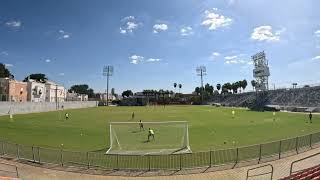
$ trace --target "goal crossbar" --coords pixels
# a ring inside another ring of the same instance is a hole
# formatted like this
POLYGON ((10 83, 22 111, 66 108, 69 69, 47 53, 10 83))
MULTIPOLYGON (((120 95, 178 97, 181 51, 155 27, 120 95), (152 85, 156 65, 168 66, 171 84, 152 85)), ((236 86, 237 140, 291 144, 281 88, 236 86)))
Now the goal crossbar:
MULTIPOLYGON (((185 121, 157 121, 159 122, 155 121, 141 121, 142 123, 149 124, 180 124, 178 123, 185 124, 189 122, 185 121)), ((141 122, 110 122, 110 125, 125 124, 138 124, 141 122)))

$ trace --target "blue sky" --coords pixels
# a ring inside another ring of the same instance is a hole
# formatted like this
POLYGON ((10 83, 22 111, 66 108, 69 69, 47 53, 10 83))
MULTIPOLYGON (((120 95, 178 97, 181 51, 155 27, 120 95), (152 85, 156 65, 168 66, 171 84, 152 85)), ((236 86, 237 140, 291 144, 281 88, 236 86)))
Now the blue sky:
POLYGON ((320 10, 320 1, 314 0, 303 1, 299 0, 276 1, 264 0, 173 0, 152 1, 148 0, 119 0, 113 1, 97 0, 93 1, 75 0, 62 1, 50 0, 35 0, 31 1, 11 0, 2 0, 0 4, 0 62, 5 63, 19 81, 29 74, 39 72, 47 74, 49 78, 68 87, 73 84, 86 83, 97 91, 104 91, 106 84, 105 79, 102 75, 102 66, 107 65, 114 65, 114 75, 110 81, 111 86, 119 93, 126 89, 137 91, 144 89, 173 89, 174 82, 183 84, 182 92, 190 93, 200 82, 200 78, 196 76, 195 68, 204 64, 207 68, 207 74, 203 81, 213 84, 229 82, 245 79, 252 81, 252 65, 249 57, 258 52, 264 50, 269 61, 271 71, 270 84, 274 83, 278 86, 296 82, 300 84, 313 83, 319 83, 320 75, 320 10))

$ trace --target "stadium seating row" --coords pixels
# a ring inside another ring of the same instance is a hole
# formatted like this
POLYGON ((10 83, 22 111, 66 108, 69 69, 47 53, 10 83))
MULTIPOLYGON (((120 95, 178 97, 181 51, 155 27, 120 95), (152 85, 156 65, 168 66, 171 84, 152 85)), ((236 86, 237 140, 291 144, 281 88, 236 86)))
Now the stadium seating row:
MULTIPOLYGON (((319 105, 320 103, 320 86, 315 87, 310 87, 293 89, 289 89, 269 90, 267 94, 266 100, 266 104, 273 105, 277 105, 287 108, 283 110, 296 111, 304 112, 307 111, 320 111, 319 105)), ((247 93, 237 94, 217 95, 213 96, 208 102, 219 103, 225 106, 242 107, 249 107, 250 103, 252 103, 256 98, 257 93, 253 92, 249 92, 247 93)))
POLYGON ((318 165, 313 167, 312 167, 304 170, 297 173, 295 173, 287 177, 279 179, 282 180, 319 180, 320 178, 320 165, 318 165))

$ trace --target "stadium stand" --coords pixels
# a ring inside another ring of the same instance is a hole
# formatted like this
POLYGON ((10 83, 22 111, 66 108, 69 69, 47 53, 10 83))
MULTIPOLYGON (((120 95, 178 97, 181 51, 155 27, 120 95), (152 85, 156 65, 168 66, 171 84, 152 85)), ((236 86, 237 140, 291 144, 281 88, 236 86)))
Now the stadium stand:
POLYGON ((320 179, 320 165, 318 165, 313 167, 312 167, 304 170, 297 173, 295 173, 287 177, 279 179, 282 180, 316 180, 320 179))
POLYGON ((218 103, 223 106, 242 107, 249 107, 254 103, 270 105, 277 105, 281 107, 281 110, 295 111, 300 112, 304 112, 308 111, 315 112, 320 112, 320 106, 319 108, 320 100, 320 86, 314 87, 308 87, 292 89, 287 89, 269 90, 267 94, 264 98, 260 98, 260 102, 257 102, 257 92, 250 92, 239 94, 215 95, 207 102, 214 103, 218 103))
POLYGON ((316 180, 320 179, 320 168, 319 157, 320 153, 316 153, 298 160, 292 162, 290 168, 290 175, 287 177, 282 178, 279 180, 316 180), (298 170, 294 170, 294 167, 298 167, 298 170), (301 164, 305 163, 304 164, 302 167, 301 164), (300 163, 300 168, 299 169, 299 165, 300 163), (309 164, 308 166, 306 165, 309 164))

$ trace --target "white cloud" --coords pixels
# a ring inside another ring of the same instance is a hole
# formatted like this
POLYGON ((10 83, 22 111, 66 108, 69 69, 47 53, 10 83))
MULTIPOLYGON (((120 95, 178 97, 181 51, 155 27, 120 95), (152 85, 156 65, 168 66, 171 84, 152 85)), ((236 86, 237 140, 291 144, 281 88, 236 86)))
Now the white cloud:
POLYGON ((66 32, 63 30, 59 30, 58 33, 59 31, 59 35, 58 39, 67 39, 71 37, 70 33, 66 32))
POLYGON ((158 58, 150 58, 146 60, 148 61, 146 62, 158 62, 162 60, 158 58))
POLYGON ((238 54, 240 55, 226 56, 224 57, 226 65, 227 64, 244 64, 251 65, 252 63, 252 61, 245 60, 243 60, 247 58, 243 57, 247 54, 238 54))
POLYGON ((128 58, 132 61, 130 63, 134 64, 138 64, 142 62, 144 59, 144 57, 143 56, 133 55, 130 57, 128 58))
POLYGON ((238 61, 236 60, 228 60, 224 63, 229 64, 238 64, 238 61))
POLYGON ((218 10, 215 8, 212 10, 206 10, 205 13, 205 18, 202 22, 201 24, 204 26, 210 27, 209 28, 209 30, 215 30, 221 27, 226 27, 232 24, 232 19, 219 14, 216 11, 218 10))
POLYGON ((136 29, 139 27, 139 23, 136 20, 134 16, 128 16, 122 19, 123 24, 120 28, 120 33, 123 34, 131 33, 136 29))
POLYGON ((11 67, 13 67, 13 64, 5 64, 5 66, 6 68, 11 67))
POLYGON ((314 33, 316 37, 320 37, 320 28, 318 31, 317 29, 314 33))
POLYGON ((247 64, 249 65, 253 65, 253 61, 248 61, 247 64))
POLYGON ((192 27, 188 26, 186 27, 181 28, 180 32, 181 36, 189 36, 193 34, 192 27))
POLYGON ((280 34, 286 30, 284 29, 278 30, 273 34, 271 26, 258 26, 260 27, 256 27, 251 35, 251 39, 259 41, 268 41, 272 42, 279 41, 280 39, 280 34))
POLYGON ((64 76, 66 74, 62 72, 57 75, 59 76, 64 76))
POLYGON ((153 27, 153 33, 158 33, 162 31, 166 31, 168 29, 168 25, 166 24, 155 24, 153 27))
POLYGON ((281 28, 280 30, 276 30, 275 33, 275 35, 279 36, 280 35, 287 30, 285 29, 287 28, 281 28))
POLYGON ((46 59, 45 62, 50 63, 52 61, 50 59, 46 59))
POLYGON ((133 16, 128 16, 126 17, 125 17, 121 20, 124 21, 135 20, 135 17, 133 16))
POLYGON ((220 53, 218 52, 214 52, 213 51, 212 56, 220 56, 220 53))
POLYGON ((126 34, 127 32, 124 28, 123 30, 120 26, 120 33, 122 34, 126 34))
POLYGON ((15 28, 20 28, 22 24, 21 21, 10 21, 5 23, 8 27, 15 28))
POLYGON ((320 60, 320 55, 313 57, 312 60, 320 60))
POLYGON ((229 59, 231 60, 226 60, 225 63, 228 64, 249 64, 249 62, 241 59, 229 59))
POLYGON ((138 24, 133 22, 127 22, 127 28, 130 32, 130 29, 132 32, 132 30, 137 28, 138 26, 138 24))
POLYGON ((236 56, 226 56, 225 59, 227 60, 231 60, 237 58, 239 56, 234 55, 236 56))
POLYGON ((149 63, 162 61, 162 59, 158 58, 149 58, 145 60, 145 57, 137 55, 133 55, 129 57, 131 65, 132 64, 139 64, 143 62, 147 62, 149 63))

